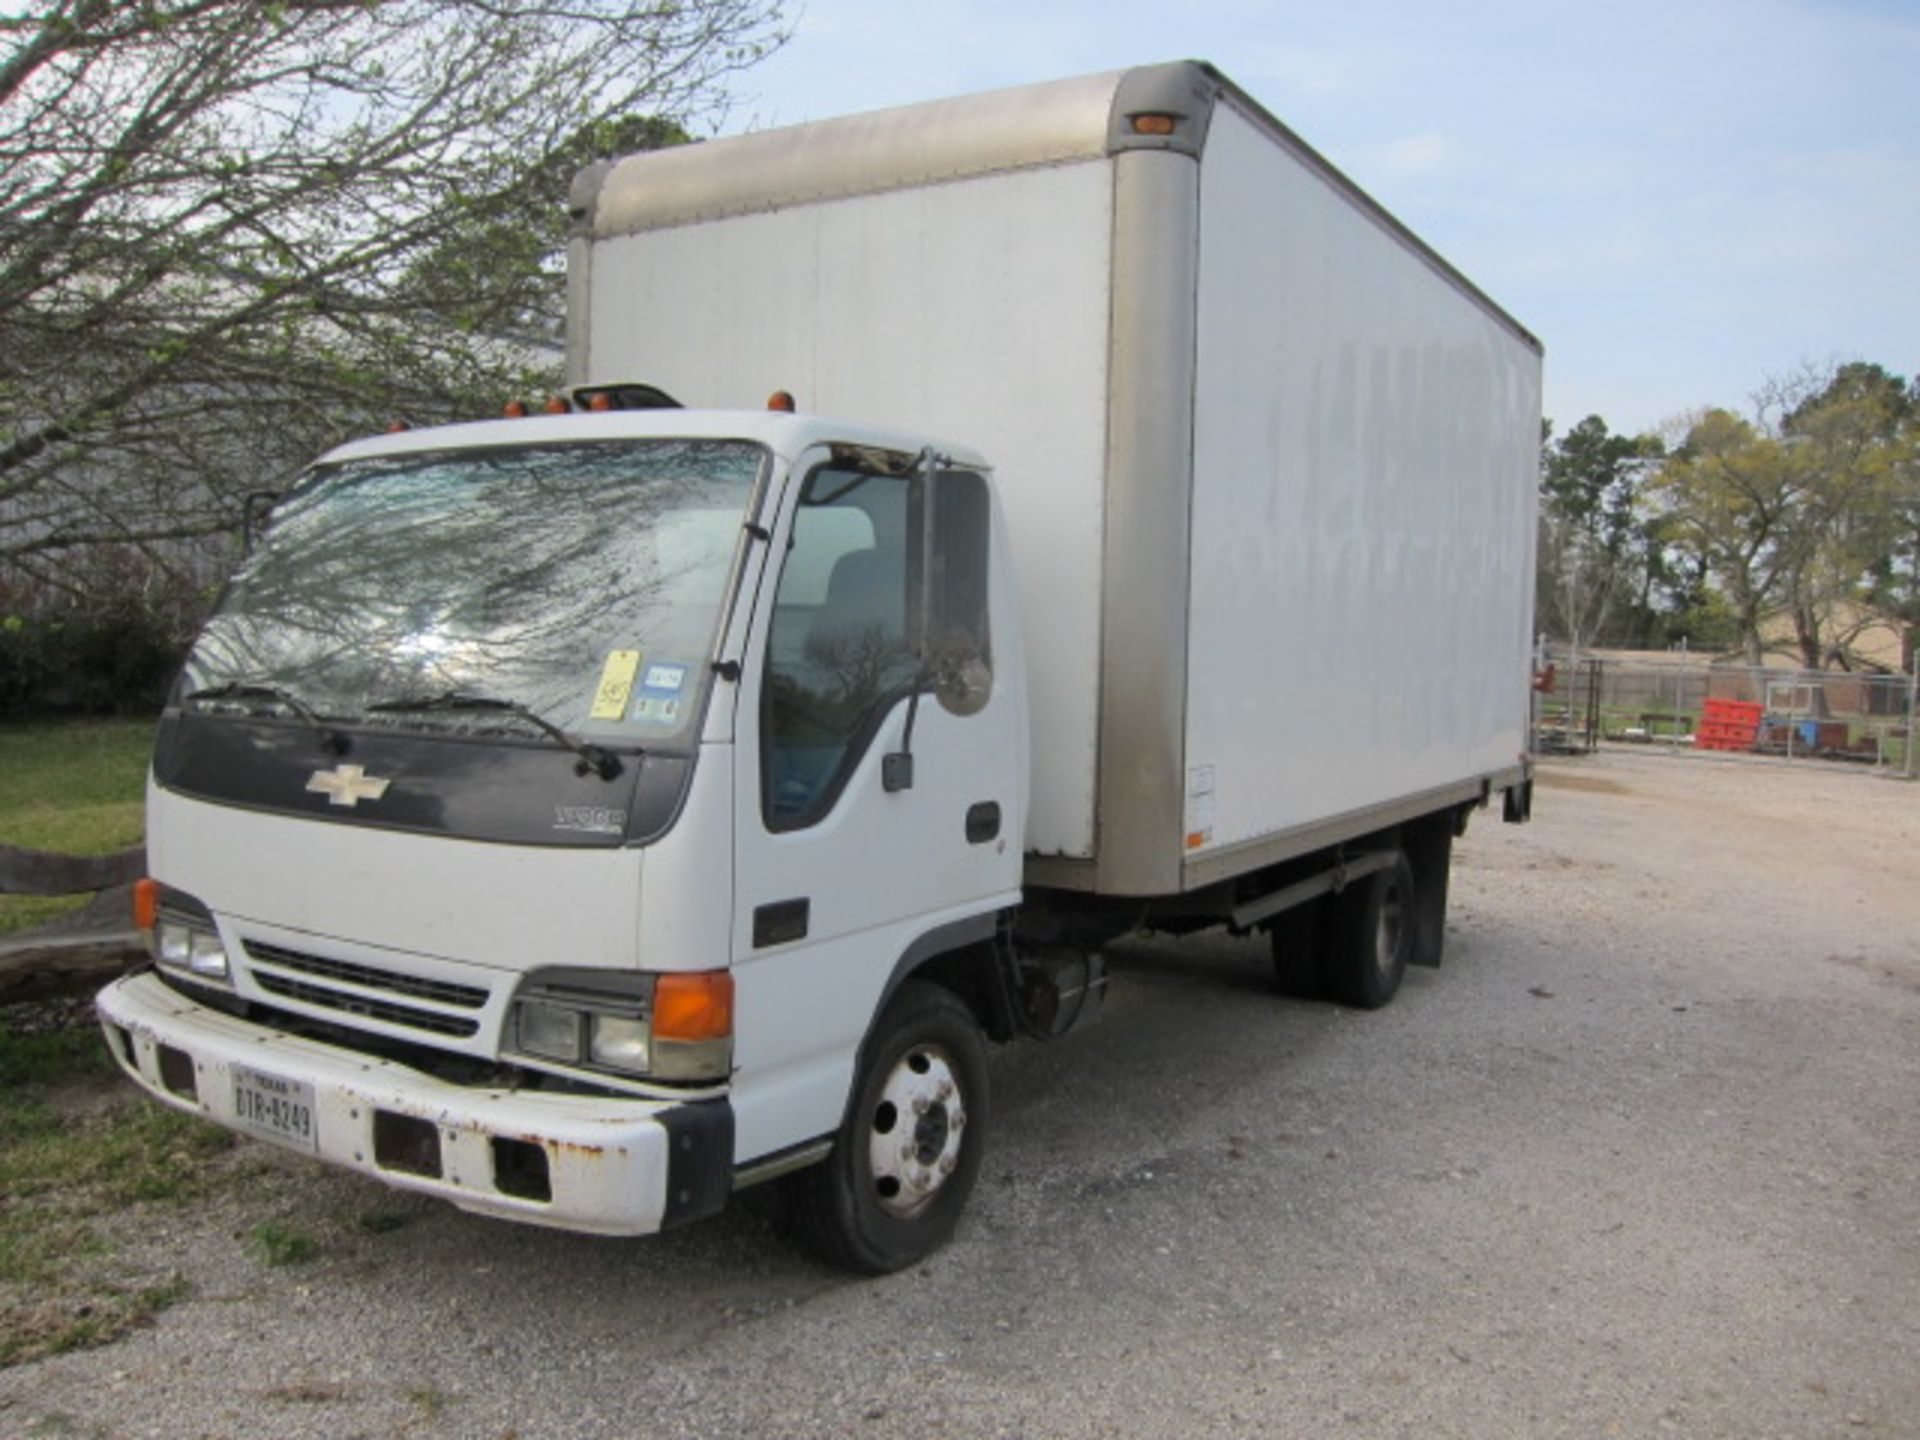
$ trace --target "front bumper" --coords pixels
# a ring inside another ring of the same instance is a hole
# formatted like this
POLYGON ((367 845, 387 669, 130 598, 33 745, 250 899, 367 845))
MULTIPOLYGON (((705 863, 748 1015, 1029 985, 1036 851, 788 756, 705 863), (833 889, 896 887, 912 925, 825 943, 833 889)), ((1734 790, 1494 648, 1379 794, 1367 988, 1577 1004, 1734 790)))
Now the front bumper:
POLYGON ((648 1234, 719 1210, 732 1186, 732 1109, 725 1099, 681 1103, 457 1086, 401 1064, 287 1034, 197 1003, 147 972, 116 981, 96 1001, 109 1049, 126 1073, 158 1100, 241 1133, 272 1140, 402 1188, 439 1196, 473 1212, 571 1230, 618 1235, 648 1234), (311 1116, 306 1141, 264 1133, 239 1114, 235 1071, 242 1077, 268 1076, 310 1088, 311 1116))

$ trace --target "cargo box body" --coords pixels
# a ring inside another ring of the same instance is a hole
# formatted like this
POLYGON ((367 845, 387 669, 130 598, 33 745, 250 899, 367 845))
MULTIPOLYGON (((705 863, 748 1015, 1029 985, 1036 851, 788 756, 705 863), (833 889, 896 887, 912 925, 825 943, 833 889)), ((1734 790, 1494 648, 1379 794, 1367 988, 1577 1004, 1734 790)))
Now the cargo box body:
POLYGON ((1030 675, 1031 797, 1026 841, 1029 883, 1115 895, 1171 895, 1416 817, 1518 778, 1524 746, 1542 357, 1533 337, 1216 71, 1183 63, 983 95, 636 156, 581 177, 570 266, 570 380, 645 380, 698 407, 752 406, 784 388, 807 410, 962 440, 991 459, 1011 535, 1030 675), (1172 116, 1171 133, 1142 133, 1136 115, 1172 116))

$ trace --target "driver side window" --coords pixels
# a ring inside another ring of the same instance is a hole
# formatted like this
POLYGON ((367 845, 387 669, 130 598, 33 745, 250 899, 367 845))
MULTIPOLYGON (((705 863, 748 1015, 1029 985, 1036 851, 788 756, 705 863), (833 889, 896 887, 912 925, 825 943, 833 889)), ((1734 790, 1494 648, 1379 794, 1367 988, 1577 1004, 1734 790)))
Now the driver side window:
POLYGON ((812 824, 830 808, 893 701, 909 691, 920 668, 911 643, 910 593, 917 560, 908 542, 916 506, 911 479, 823 467, 810 473, 801 495, 772 613, 761 717, 763 815, 770 829, 780 831, 812 824))

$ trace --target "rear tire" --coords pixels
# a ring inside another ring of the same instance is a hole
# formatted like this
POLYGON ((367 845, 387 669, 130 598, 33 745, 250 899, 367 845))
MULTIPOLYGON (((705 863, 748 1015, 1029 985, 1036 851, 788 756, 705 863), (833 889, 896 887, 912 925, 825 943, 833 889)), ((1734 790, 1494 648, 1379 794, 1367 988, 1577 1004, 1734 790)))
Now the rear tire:
POLYGON ((1404 854, 1396 852, 1394 863, 1334 898, 1334 940, 1324 966, 1324 974, 1331 996, 1345 1005, 1376 1010, 1391 1001, 1401 984, 1412 948, 1416 926, 1416 896, 1412 868, 1404 854))
POLYGON ((987 1044, 970 1010, 951 992, 928 982, 908 980, 889 1003, 869 1035, 847 1113, 828 1159, 796 1177, 795 1221, 800 1240, 829 1262, 866 1274, 896 1271, 932 1253, 951 1237, 981 1164, 988 1118, 987 1044))
POLYGON ((1326 998, 1327 990, 1325 971, 1330 901, 1323 896, 1295 906, 1277 915, 1268 925, 1274 987, 1279 994, 1295 999, 1318 1000, 1326 998))

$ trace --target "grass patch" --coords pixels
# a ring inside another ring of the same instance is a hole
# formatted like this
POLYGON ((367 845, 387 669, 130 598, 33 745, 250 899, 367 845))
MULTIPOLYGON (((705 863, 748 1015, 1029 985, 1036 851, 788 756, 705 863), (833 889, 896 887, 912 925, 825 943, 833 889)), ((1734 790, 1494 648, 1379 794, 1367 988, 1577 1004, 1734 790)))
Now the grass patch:
POLYGON ((403 1212, 387 1210, 368 1210, 357 1216, 356 1226, 361 1232, 371 1235, 380 1235, 395 1232, 410 1224, 413 1217, 403 1212))
MULTIPOLYGON (((155 730, 153 720, 90 720, 70 722, 0 726, 0 835, 8 844, 78 855, 107 854, 133 846, 142 840, 144 783, 155 730)), ((85 903, 86 897, 0 896, 0 935, 27 929, 85 903)))
POLYGON ((156 1316, 191 1293, 187 1283, 177 1272, 154 1284, 131 1289, 99 1283, 81 1292, 68 1288, 44 1292, 21 1305, 9 1304, 0 1312, 0 1367, 106 1344, 132 1329, 151 1324, 156 1316))
MULTIPOLYGON (((114 1071, 99 1030, 89 1025, 17 1034, 5 1020, 0 1018, 0 1092, 10 1093, 31 1083, 46 1086, 66 1084, 83 1078, 101 1078, 114 1071)), ((5 1116, 9 1100, 0 1095, 0 1133, 4 1133, 5 1116)))
POLYGON ((257 1255, 266 1266, 275 1267, 303 1263, 313 1258, 319 1249, 317 1243, 309 1234, 277 1222, 263 1222, 252 1227, 248 1234, 249 1241, 257 1255))
POLYGON ((107 1342, 182 1299, 187 1285, 178 1275, 132 1284, 115 1274, 114 1256, 99 1222, 133 1207, 185 1204, 205 1192, 214 1179, 213 1161, 234 1145, 229 1132, 144 1099, 119 1079, 92 1025, 21 1034, 0 1018, 0 1362, 0 1366, 107 1342))

